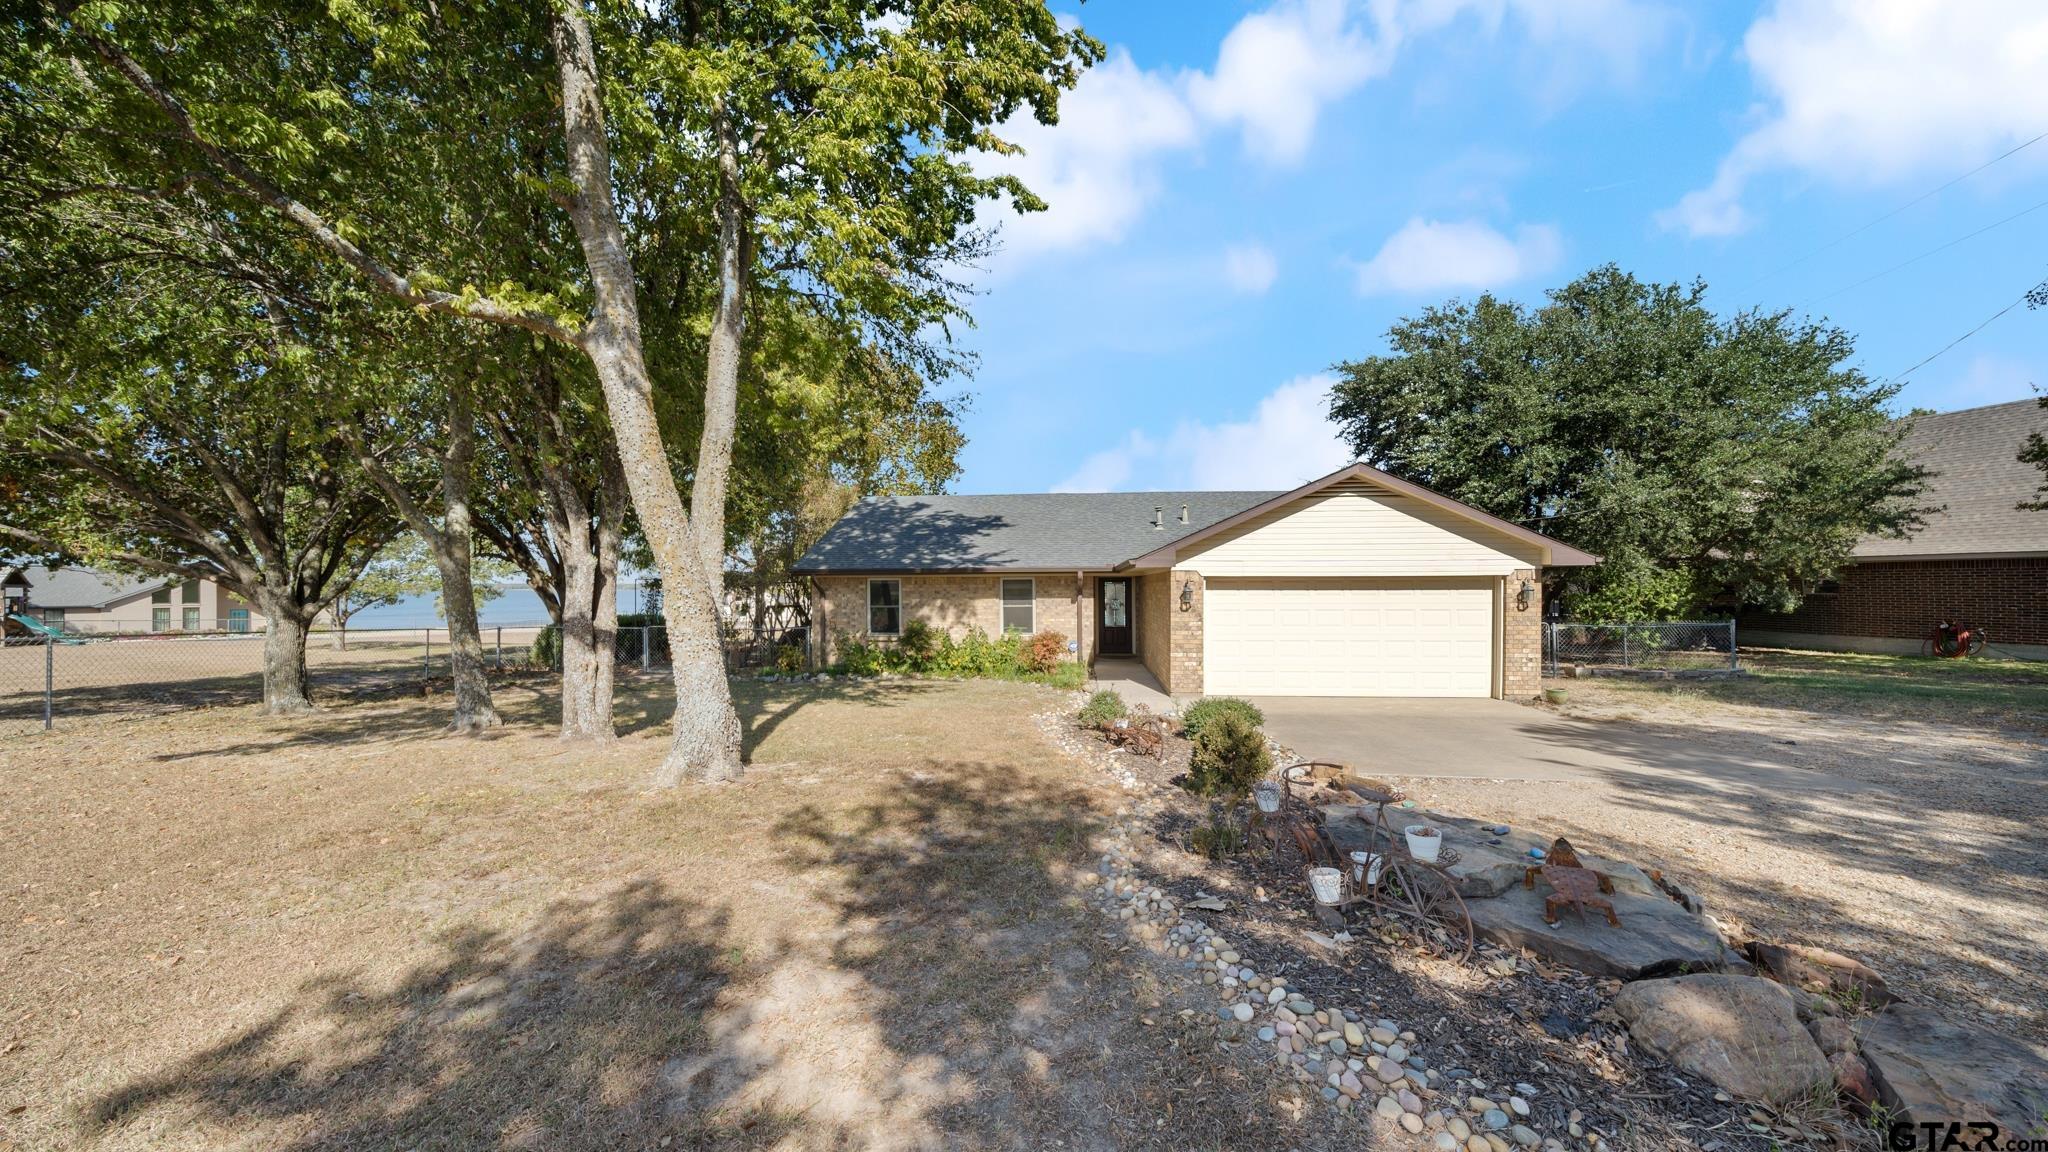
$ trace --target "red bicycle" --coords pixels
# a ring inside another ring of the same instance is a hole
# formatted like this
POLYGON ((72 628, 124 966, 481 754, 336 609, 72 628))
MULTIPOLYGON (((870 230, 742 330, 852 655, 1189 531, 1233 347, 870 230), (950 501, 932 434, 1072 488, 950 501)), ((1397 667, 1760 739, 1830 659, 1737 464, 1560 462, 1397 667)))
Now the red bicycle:
POLYGON ((1988 636, 1984 629, 1965 621, 1945 618, 1931 630, 1923 640, 1921 651, 1924 657, 1958 658, 1980 654, 1988 641, 1988 636))

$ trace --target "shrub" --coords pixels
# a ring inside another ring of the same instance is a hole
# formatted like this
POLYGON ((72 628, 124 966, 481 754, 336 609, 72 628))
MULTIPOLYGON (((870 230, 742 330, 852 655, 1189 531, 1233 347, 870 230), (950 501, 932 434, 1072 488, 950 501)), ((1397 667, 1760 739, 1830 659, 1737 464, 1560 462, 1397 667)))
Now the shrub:
POLYGON ((1221 815, 1214 815, 1208 823, 1194 828, 1190 837, 1190 846, 1196 853, 1211 859, 1219 859, 1236 853, 1242 845, 1242 834, 1235 824, 1221 815))
POLYGON ((562 653, 562 640, 560 626, 551 622, 539 630, 529 649, 529 662, 532 667, 552 670, 559 666, 562 653))
POLYGON ((1127 708, 1121 696, 1110 690, 1102 690, 1093 694, 1079 713, 1080 721, 1090 726, 1101 727, 1127 714, 1127 708))
POLYGON ((931 669, 936 651, 938 634, 925 620, 913 619, 904 623, 894 648, 895 661, 903 670, 922 673, 931 669))
POLYGON ((1263 724, 1263 712, 1246 700, 1230 697, 1205 697, 1186 707, 1181 718, 1183 735, 1192 741, 1198 739, 1204 729, 1220 717, 1230 714, 1237 717, 1254 730, 1263 724))
POLYGON ((1227 711, 1208 720, 1195 738, 1187 784, 1190 790, 1202 795, 1232 803, 1240 802, 1273 767, 1262 732, 1236 711, 1227 711))
POLYGON ((793 675, 803 672, 805 663, 805 654, 802 646, 792 643, 780 645, 775 651, 774 666, 778 674, 793 675))
POLYGON ((880 649, 863 637, 843 632, 838 639, 839 669, 846 674, 857 676, 874 676, 885 670, 884 655, 880 649))
POLYGON ((1024 642, 1022 650, 1022 664, 1025 671, 1041 675, 1051 673, 1067 653, 1067 641, 1064 635, 1056 631, 1046 630, 1032 635, 1024 642))

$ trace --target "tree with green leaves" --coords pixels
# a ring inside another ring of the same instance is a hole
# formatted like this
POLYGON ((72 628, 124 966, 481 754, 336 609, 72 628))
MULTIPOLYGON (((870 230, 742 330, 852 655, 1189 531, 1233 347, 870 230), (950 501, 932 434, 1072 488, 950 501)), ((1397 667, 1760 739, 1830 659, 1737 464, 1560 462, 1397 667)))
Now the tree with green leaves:
POLYGON ((1390 353, 1340 364, 1330 412, 1345 439, 1367 463, 1604 557, 1601 564, 1565 577, 1567 610, 1584 619, 1672 618, 1747 603, 1784 608, 1845 564, 1856 541, 1867 534, 1903 535, 1921 522, 1924 473, 1896 453, 1905 430, 1885 412, 1897 386, 1877 384, 1849 365, 1853 342, 1841 329, 1776 312, 1717 317, 1704 305, 1705 285, 1647 284, 1609 264, 1549 293, 1534 309, 1489 295, 1430 308, 1389 330, 1390 353))
MULTIPOLYGON (((2043 472, 2044 478, 2034 498, 2017 504, 2017 511, 2048 511, 2048 438, 2037 432, 2030 434, 2017 457, 2020 462, 2034 465, 2043 472)), ((2048 307, 2048 280, 2028 291, 2027 300, 2030 310, 2048 307)), ((2048 410, 2048 395, 2043 395, 2038 403, 2048 410)))
POLYGON ((351 582, 329 605, 328 616, 334 625, 333 647, 346 651, 348 622, 363 610, 394 605, 412 597, 429 594, 439 587, 440 576, 437 568, 416 539, 401 537, 387 544, 370 558, 351 582))
POLYGON ((118 570, 214 580, 256 606, 266 619, 263 687, 266 712, 282 715, 310 710, 305 655, 307 630, 396 529, 395 519, 332 425, 333 397, 348 366, 312 355, 279 320, 278 282, 257 261, 166 225, 152 252, 86 228, 53 231, 50 247, 10 251, 0 303, 0 472, 0 532, 13 550, 118 570))
POLYGON ((677 696, 673 740, 657 781, 732 779, 740 770, 739 727, 724 674, 718 608, 747 307, 754 293, 789 296, 916 363, 931 332, 964 315, 963 292, 949 272, 983 247, 974 217, 982 201, 1006 194, 1021 208, 1042 206, 1014 178, 977 176, 966 154, 1008 148, 992 129, 1023 108, 1049 123, 1061 93, 1102 50, 1034 0, 939 6, 900 0, 566 4, 457 6, 425 2, 280 11, 257 0, 198 7, 56 0, 22 27, 22 89, 59 105, 84 129, 59 158, 82 196, 183 183, 224 219, 257 213, 292 228, 363 284, 411 309, 522 329, 585 357, 601 390, 628 492, 663 580, 677 696), (707 258, 712 306, 703 362, 701 419, 687 505, 665 446, 645 337, 635 256, 648 236, 689 227, 707 212, 715 224, 707 258), (522 248, 495 280, 480 243, 477 262, 445 261, 451 212, 494 242, 523 231, 522 248), (559 211, 541 218, 526 211, 541 196, 559 211), (560 247, 565 217, 577 260, 560 247))

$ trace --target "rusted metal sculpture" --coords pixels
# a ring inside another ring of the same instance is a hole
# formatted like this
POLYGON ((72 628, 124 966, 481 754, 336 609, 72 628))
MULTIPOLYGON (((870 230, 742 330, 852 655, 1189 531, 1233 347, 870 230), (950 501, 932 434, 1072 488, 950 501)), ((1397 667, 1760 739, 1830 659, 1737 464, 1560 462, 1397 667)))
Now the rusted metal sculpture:
POLYGON ((1462 961, 1470 958, 1475 943, 1471 918, 1463 900, 1441 867, 1456 861, 1456 854, 1445 849, 1434 866, 1412 859, 1402 838, 1387 825, 1386 806, 1401 801, 1399 792, 1384 790, 1350 774, 1343 765, 1313 762, 1291 766, 1281 774, 1287 791, 1281 816, 1289 820, 1306 868, 1325 864, 1348 870, 1349 864, 1317 817, 1314 807, 1294 795, 1295 788, 1322 785, 1348 802, 1374 805, 1375 815, 1369 846, 1382 864, 1362 882, 1346 871, 1350 895, 1335 906, 1336 913, 1358 909, 1410 921, 1425 934, 1441 930, 1448 953, 1462 961))
POLYGON ((1525 876, 1525 887, 1533 887, 1535 875, 1539 874, 1554 889, 1544 897, 1545 918, 1553 924, 1560 920, 1560 909, 1567 904, 1575 909, 1582 923, 1586 922, 1585 909, 1590 907, 1603 912, 1610 926, 1621 927, 1611 899, 1602 894, 1603 878, 1595 871, 1585 868, 1545 864, 1528 870, 1525 876))

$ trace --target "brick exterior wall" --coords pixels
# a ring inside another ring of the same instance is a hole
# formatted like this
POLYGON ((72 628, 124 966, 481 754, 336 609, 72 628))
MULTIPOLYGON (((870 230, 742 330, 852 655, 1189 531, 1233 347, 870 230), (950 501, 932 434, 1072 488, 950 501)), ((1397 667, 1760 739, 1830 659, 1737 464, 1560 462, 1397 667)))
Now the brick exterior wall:
POLYGON ((1994 644, 2048 645, 2048 558, 2028 558, 1906 561, 1879 561, 1855 564, 1839 573, 1839 591, 1809 595, 1794 612, 1786 613, 1746 611, 1738 615, 1738 638, 1744 629, 1822 636, 1885 638, 1918 642, 1942 617, 1959 617, 1985 628, 1994 644))
POLYGON ((1134 587, 1135 611, 1135 643, 1141 663, 1158 681, 1162 688, 1167 688, 1171 675, 1168 657, 1171 646, 1169 611, 1172 611, 1166 573, 1161 572, 1137 576, 1134 587))
POLYGON ((1513 571, 1505 578, 1501 600, 1502 612, 1502 662, 1501 695, 1506 700, 1525 700, 1540 695, 1542 675, 1542 625, 1543 617, 1542 586, 1540 573, 1532 568, 1513 571), (1517 594, 1524 580, 1533 585, 1527 610, 1518 607, 1517 594))
POLYGON ((1200 572, 1186 569, 1175 569, 1169 573, 1167 589, 1168 649, 1165 659, 1168 673, 1160 678, 1170 696, 1194 696, 1202 694, 1204 673, 1203 654, 1205 599, 1205 581, 1200 572), (1179 598, 1183 583, 1191 583, 1193 599, 1190 610, 1183 612, 1180 607, 1179 598))
MULTIPOLYGON (((959 639, 976 626, 992 637, 1002 633, 1001 575, 989 574, 908 575, 900 578, 903 621, 918 619, 959 639)), ((836 661, 840 634, 866 635, 868 577, 853 576, 820 576, 812 578, 813 663, 819 667, 836 661)), ((1010 573, 1007 578, 1033 578, 1035 627, 1076 640, 1075 573, 1010 573)), ((1083 576, 1079 639, 1083 654, 1093 651, 1095 625, 1093 578, 1083 576)), ((873 637, 877 643, 890 643, 890 637, 873 637)))

